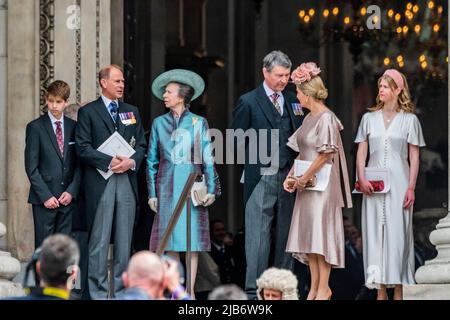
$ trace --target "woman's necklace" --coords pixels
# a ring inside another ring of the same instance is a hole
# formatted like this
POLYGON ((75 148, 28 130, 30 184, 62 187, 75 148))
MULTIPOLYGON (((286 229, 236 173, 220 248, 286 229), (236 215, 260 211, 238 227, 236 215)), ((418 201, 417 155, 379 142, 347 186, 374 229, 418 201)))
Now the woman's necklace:
POLYGON ((389 116, 388 116, 386 112, 383 112, 383 115, 385 119, 389 124, 395 116, 396 114, 396 112, 392 112, 394 113, 389 116))

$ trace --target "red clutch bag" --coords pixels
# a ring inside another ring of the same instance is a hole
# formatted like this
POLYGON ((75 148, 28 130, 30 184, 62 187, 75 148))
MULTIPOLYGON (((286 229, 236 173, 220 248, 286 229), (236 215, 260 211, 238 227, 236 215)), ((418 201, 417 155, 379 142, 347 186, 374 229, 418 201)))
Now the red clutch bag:
MULTIPOLYGON (((369 179, 369 182, 372 186, 373 187, 375 192, 379 192, 383 191, 385 186, 384 185, 384 181, 380 180, 374 180, 370 181, 369 179)), ((355 188, 357 191, 361 191, 359 181, 355 182, 355 188)))

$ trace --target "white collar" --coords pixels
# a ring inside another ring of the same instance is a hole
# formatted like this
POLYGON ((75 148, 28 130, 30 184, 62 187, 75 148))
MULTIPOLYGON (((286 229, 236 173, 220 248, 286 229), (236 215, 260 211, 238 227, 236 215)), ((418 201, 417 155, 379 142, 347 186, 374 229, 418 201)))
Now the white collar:
POLYGON ((263 82, 263 86, 267 96, 271 98, 271 96, 275 93, 277 93, 281 98, 282 96, 282 92, 277 92, 273 90, 267 85, 265 81, 263 82))
POLYGON ((64 113, 59 120, 54 117, 49 111, 48 114, 48 115, 51 121, 52 125, 55 125, 55 122, 60 121, 63 128, 64 122, 64 113))
POLYGON ((117 100, 112 100, 108 98, 103 95, 101 95, 101 97, 105 105, 108 109, 109 111, 109 105, 110 105, 112 101, 115 101, 118 107, 119 107, 119 101, 116 99, 117 100))

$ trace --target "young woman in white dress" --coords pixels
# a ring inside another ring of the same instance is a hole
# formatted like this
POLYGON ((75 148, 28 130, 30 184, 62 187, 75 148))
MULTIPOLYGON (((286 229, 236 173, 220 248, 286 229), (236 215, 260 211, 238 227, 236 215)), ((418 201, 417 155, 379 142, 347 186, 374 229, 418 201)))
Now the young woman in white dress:
POLYGON ((362 118, 355 141, 358 145, 357 160, 356 166, 360 185, 363 193, 362 214, 363 252, 366 284, 367 288, 378 289, 377 299, 385 301, 388 297, 386 288, 394 288, 394 299, 399 300, 403 299, 403 284, 414 284, 414 245, 412 225, 413 219, 413 206, 415 199, 415 189, 419 168, 419 147, 425 146, 421 126, 414 110, 405 76, 395 69, 388 69, 378 81, 379 92, 376 105, 369 110, 362 118), (366 159, 369 151, 368 167, 388 168, 390 177, 390 190, 386 193, 375 193, 373 188, 365 176, 366 159))

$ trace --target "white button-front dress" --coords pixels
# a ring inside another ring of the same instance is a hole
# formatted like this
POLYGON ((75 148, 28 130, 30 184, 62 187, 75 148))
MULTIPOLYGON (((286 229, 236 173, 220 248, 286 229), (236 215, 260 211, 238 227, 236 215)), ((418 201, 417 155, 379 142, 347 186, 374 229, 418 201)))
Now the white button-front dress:
POLYGON ((390 125, 386 128, 384 124, 382 110, 366 113, 362 118, 355 141, 357 143, 368 141, 369 145, 369 158, 368 167, 374 167, 389 168, 391 188, 388 193, 369 196, 363 195, 362 210, 362 223, 363 251, 366 285, 370 289, 379 288, 381 284, 390 287, 402 284, 414 284, 414 255, 413 224, 413 208, 404 209, 403 204, 409 181, 409 169, 408 154, 409 144, 421 147, 425 146, 421 126, 418 119, 414 114, 401 111, 391 120, 390 125))

